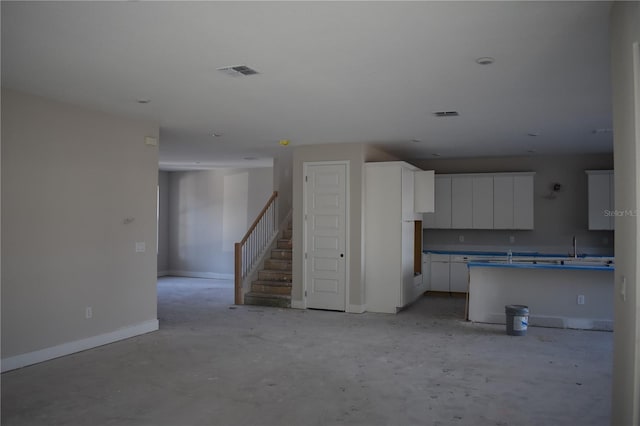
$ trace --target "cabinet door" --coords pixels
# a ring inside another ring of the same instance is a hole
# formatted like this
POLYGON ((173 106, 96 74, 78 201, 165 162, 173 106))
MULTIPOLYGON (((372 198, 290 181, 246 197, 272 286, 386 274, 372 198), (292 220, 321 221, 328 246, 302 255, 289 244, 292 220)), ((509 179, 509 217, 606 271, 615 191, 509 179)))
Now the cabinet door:
POLYGON ((431 279, 431 266, 430 255, 426 254, 423 254, 422 259, 423 264, 422 265, 423 288, 423 291, 428 291, 432 288, 430 287, 431 279))
POLYGON ((520 175, 513 177, 513 213, 513 228, 520 229, 530 230, 534 229, 534 175, 520 175))
POLYGON ((449 262, 439 261, 436 262, 432 261, 431 264, 431 291, 450 292, 449 283, 450 274, 449 267, 449 262))
MULTIPOLYGON (((612 174, 609 174, 610 186, 609 191, 610 189, 610 197, 609 210, 613 211, 614 209, 615 211, 615 200, 614 173, 610 173, 612 174)), ((615 215, 611 214, 609 218, 610 222, 609 225, 609 229, 614 230, 615 228, 615 215)))
POLYGON ((472 203, 473 207, 472 220, 472 227, 475 229, 493 229, 493 199, 494 195, 493 182, 493 176, 473 177, 473 190, 472 203))
MULTIPOLYGON (((401 181, 402 203, 402 221, 411 221, 416 220, 416 214, 414 211, 414 172, 401 166, 401 181)), ((421 219, 421 215, 418 219, 421 219)))
POLYGON ((462 292, 466 293, 468 289, 468 268, 466 263, 460 262, 450 262, 450 292, 462 292))
POLYGON ((511 229, 514 225, 514 181, 513 176, 500 176, 496 175, 493 180, 494 196, 493 202, 494 208, 494 229, 511 229))
POLYGON ((401 285, 399 289, 397 307, 402 307, 413 301, 412 297, 414 292, 413 288, 414 280, 414 222, 402 222, 401 225, 402 238, 401 259, 397 259, 401 262, 401 285))
POLYGON ((414 174, 414 210, 421 213, 434 212, 435 210, 435 184, 434 171, 416 171, 414 174))
POLYGON ((451 177, 445 176, 435 176, 435 180, 434 184, 435 190, 435 196, 434 213, 425 213, 423 216, 423 227, 428 228, 437 228, 444 229, 451 228, 451 177))
POLYGON ((588 218, 589 224, 588 228, 591 230, 606 230, 611 229, 611 218, 605 215, 605 210, 610 210, 611 204, 611 198, 610 194, 611 190, 610 178, 610 174, 606 173, 593 173, 588 175, 588 218))
POLYGON ((451 178, 451 227, 454 229, 469 229, 473 227, 473 177, 467 176, 457 176, 451 178))

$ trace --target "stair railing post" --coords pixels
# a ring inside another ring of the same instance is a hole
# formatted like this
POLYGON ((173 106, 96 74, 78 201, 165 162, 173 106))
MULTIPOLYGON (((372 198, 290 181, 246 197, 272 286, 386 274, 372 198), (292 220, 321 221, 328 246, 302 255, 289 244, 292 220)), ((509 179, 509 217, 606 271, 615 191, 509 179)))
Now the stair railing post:
POLYGON ((240 305, 243 303, 242 296, 243 278, 242 253, 242 243, 235 243, 235 260, 234 283, 234 287, 235 293, 234 302, 236 305, 240 305))

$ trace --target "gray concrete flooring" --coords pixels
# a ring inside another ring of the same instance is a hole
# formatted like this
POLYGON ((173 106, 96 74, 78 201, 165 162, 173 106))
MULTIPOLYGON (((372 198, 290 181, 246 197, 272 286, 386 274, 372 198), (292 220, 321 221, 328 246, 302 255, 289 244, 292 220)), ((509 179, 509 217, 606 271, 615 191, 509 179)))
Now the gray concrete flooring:
POLYGON ((462 322, 464 300, 446 297, 425 297, 398 315, 343 313, 231 305, 233 294, 230 281, 162 278, 158 284, 160 331, 2 374, 2 425, 380 425, 609 425, 610 416, 612 333, 602 332, 533 328, 523 337, 506 336, 503 326, 462 322))

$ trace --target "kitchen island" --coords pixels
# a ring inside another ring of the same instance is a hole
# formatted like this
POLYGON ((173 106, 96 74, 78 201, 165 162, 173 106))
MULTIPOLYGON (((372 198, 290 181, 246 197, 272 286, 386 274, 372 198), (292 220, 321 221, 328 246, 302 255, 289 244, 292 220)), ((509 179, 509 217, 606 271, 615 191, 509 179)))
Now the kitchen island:
POLYGON ((527 305, 530 311, 529 324, 533 326, 599 330, 613 330, 614 267, 611 260, 603 258, 595 261, 570 259, 565 260, 559 259, 552 262, 469 262, 468 319, 475 322, 505 324, 505 305, 527 305))

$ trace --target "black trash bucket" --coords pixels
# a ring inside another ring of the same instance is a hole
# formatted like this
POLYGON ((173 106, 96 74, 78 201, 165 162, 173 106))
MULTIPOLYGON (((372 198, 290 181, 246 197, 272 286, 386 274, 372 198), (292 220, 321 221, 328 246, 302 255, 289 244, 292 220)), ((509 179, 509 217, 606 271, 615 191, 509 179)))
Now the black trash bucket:
POLYGON ((506 329, 507 335, 516 336, 521 336, 526 335, 528 324, 529 311, 527 306, 521 305, 505 305, 506 321, 506 329))

